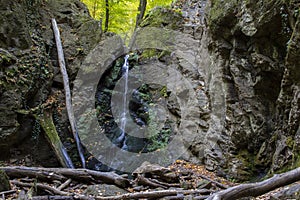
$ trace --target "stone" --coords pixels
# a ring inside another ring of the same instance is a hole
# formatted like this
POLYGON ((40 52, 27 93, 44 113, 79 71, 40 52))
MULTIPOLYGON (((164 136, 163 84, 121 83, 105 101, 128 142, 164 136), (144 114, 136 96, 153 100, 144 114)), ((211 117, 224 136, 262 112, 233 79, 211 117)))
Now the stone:
POLYGON ((2 170, 0 170, 0 192, 5 191, 7 191, 11 189, 8 177, 4 171, 2 170))
POLYGON ((118 186, 113 185, 97 184, 99 185, 94 185, 88 186, 84 193, 86 194, 84 195, 101 196, 112 196, 119 195, 123 194, 128 193, 126 190, 116 187, 118 186))

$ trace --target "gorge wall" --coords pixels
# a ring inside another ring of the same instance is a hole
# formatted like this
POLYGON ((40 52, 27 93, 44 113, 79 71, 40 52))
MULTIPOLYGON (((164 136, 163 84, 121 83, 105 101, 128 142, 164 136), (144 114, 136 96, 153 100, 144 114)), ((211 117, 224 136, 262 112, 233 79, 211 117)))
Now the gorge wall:
MULTIPOLYGON (((300 44, 300 28, 299 5, 298 1, 226 0, 196 1, 189 0, 176 2, 171 9, 157 9, 150 13, 141 24, 142 28, 154 27, 172 29, 188 36, 190 40, 186 40, 178 34, 179 55, 187 53, 190 62, 172 58, 172 54, 153 54, 164 64, 173 64, 190 83, 196 95, 197 109, 190 112, 189 120, 183 122, 186 131, 181 132, 190 151, 183 158, 206 165, 207 169, 217 171, 220 175, 240 180, 244 180, 299 166, 300 121, 300 70, 299 48, 300 44), (196 129, 188 129, 191 125, 196 129), (174 12, 177 8, 182 11, 174 12), (206 2, 206 8, 202 7, 206 2)), ((62 134, 68 132, 64 108, 61 78, 57 64, 56 51, 49 18, 55 17, 61 30, 68 71, 72 82, 82 62, 95 46, 100 50, 103 43, 98 43, 105 38, 97 21, 91 19, 85 6, 77 0, 59 1, 61 0, 13 2, 7 0, 0 3, 1 12, 0 45, 1 80, 0 85, 0 148, 8 151, 19 144, 30 153, 33 140, 38 129, 34 118, 20 114, 18 110, 36 107, 55 94, 58 100, 54 113, 60 122, 56 125, 62 134), (30 9, 33 5, 39 9, 30 9)), ((63 136, 64 143, 68 143, 68 136, 63 136)))
POLYGON ((64 100, 62 80, 59 70, 55 43, 51 25, 51 18, 56 18, 61 30, 61 35, 64 45, 65 57, 70 78, 74 79, 81 61, 84 57, 94 46, 100 40, 102 32, 99 23, 91 18, 85 5, 78 1, 53 0, 47 1, 13 1, 5 0, 0 2, 1 23, 0 34, 0 62, 1 66, 0 77, 0 139, 1 157, 12 157, 16 156, 23 159, 26 156, 28 164, 33 160, 42 162, 47 165, 57 165, 56 159, 54 158, 53 153, 49 153, 49 146, 43 136, 41 128, 38 121, 32 116, 23 114, 18 111, 23 110, 28 110, 40 106, 48 100, 55 96, 57 103, 53 108, 56 120, 59 124, 58 131, 62 136, 65 135, 65 143, 71 143, 66 138, 69 137, 66 114, 64 106, 64 100), (52 157, 51 162, 48 156, 52 157))

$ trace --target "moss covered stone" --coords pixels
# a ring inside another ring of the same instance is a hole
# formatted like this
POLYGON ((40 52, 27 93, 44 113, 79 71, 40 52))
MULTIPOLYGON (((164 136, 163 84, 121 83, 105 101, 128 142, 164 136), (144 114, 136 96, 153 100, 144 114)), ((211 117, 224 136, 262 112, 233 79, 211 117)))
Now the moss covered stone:
POLYGON ((3 170, 0 170, 0 192, 5 191, 11 190, 9 189, 11 188, 10 185, 9 180, 7 175, 6 174, 3 170))
POLYGON ((184 24, 182 15, 179 13, 171 9, 163 7, 156 7, 146 16, 144 21, 142 22, 140 26, 143 27, 149 26, 152 27, 162 28, 166 28, 174 30, 180 30, 184 24))

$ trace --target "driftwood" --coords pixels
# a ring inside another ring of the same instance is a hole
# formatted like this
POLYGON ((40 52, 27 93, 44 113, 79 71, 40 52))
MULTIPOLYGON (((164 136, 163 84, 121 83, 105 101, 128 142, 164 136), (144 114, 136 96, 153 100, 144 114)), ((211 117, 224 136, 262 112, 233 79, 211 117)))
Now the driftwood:
POLYGON ((211 192, 211 191, 206 189, 194 190, 176 190, 172 189, 174 190, 162 190, 146 192, 129 193, 120 195, 105 197, 97 197, 94 199, 99 200, 113 200, 111 199, 117 200, 122 199, 120 200, 129 199, 141 199, 145 198, 154 199, 161 198, 167 196, 172 196, 176 195, 181 196, 181 199, 184 195, 195 194, 206 194, 211 192))
POLYGON ((71 195, 71 194, 67 192, 61 191, 55 188, 44 184, 38 183, 26 183, 14 180, 12 180, 11 183, 18 186, 29 187, 37 187, 37 188, 42 190, 47 191, 55 195, 60 195, 67 196, 71 195))
POLYGON ((63 82, 65 93, 65 98, 67 111, 69 120, 71 127, 72 133, 75 140, 78 152, 81 162, 83 169, 86 166, 84 157, 83 150, 78 133, 77 127, 74 115, 74 113, 71 101, 71 93, 69 84, 69 80, 65 64, 64 54, 60 37, 60 33, 55 19, 52 19, 52 25, 56 43, 57 48, 58 58, 60 69, 61 72, 63 77, 63 82))
POLYGON ((125 187, 131 186, 129 180, 124 178, 123 177, 112 172, 102 172, 85 169, 80 169, 58 168, 49 168, 27 167, 0 167, 0 171, 1 170, 5 171, 8 176, 14 178, 20 178, 23 174, 23 177, 28 176, 26 177, 37 178, 41 177, 44 178, 41 174, 48 176, 50 180, 52 176, 53 180, 58 177, 62 180, 66 181, 68 179, 77 180, 81 182, 94 183, 101 183, 114 184, 122 188, 127 188, 125 187))
POLYGON ((244 197, 256 197, 264 194, 278 188, 295 182, 300 180, 300 167, 282 174, 277 174, 270 178, 261 182, 245 184, 238 185, 216 193, 212 195, 207 199, 209 200, 225 200, 238 199, 244 197))
POLYGON ((188 196, 194 199, 223 200, 238 199, 244 197, 254 197, 259 196, 275 189, 295 182, 300 180, 300 168, 281 174, 273 176, 272 178, 256 183, 243 184, 223 190, 221 189, 225 186, 216 184, 212 187, 207 189, 194 187, 194 189, 184 189, 174 183, 162 182, 159 176, 155 178, 146 177, 141 174, 137 174, 137 178, 131 181, 123 177, 112 172, 102 172, 85 169, 55 168, 21 167, 0 167, 10 178, 19 178, 17 179, 11 180, 11 183, 17 187, 24 187, 24 190, 28 190, 28 188, 37 188, 55 196, 39 197, 35 197, 32 199, 81 199, 86 200, 127 199, 157 199, 162 198, 171 200, 178 199, 183 199, 188 196), (75 192, 80 188, 84 188, 92 184, 113 184, 128 191, 128 193, 110 196, 102 196, 98 195, 93 197, 85 196, 81 193, 75 192), (149 186, 154 189, 150 190, 149 191, 149 186), (47 182, 41 183, 42 180, 47 182))

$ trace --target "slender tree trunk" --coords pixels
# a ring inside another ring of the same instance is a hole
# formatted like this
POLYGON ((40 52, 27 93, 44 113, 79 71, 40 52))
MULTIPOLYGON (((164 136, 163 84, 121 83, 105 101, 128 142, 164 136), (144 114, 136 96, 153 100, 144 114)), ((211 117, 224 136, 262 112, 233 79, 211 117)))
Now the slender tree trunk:
POLYGON ((93 10, 92 17, 95 18, 97 9, 98 9, 98 0, 94 0, 93 10))
POLYGON ((140 0, 139 6, 138 9, 139 13, 137 14, 136 23, 136 29, 138 26, 141 22, 144 16, 146 9, 147 4, 147 0, 140 0))
POLYGON ((104 32, 107 32, 108 31, 109 21, 109 0, 105 0, 106 15, 105 18, 105 25, 104 32))
POLYGON ((68 116, 72 131, 73 136, 75 140, 78 152, 81 162, 83 168, 85 168, 85 160, 83 152, 83 150, 78 133, 77 127, 74 114, 73 107, 71 101, 71 93, 69 84, 69 80, 65 64, 64 55, 62 45, 61 43, 59 30, 55 19, 53 17, 52 22, 52 24, 56 43, 58 55, 59 64, 61 72, 63 77, 63 81, 65 93, 66 105, 68 116))

